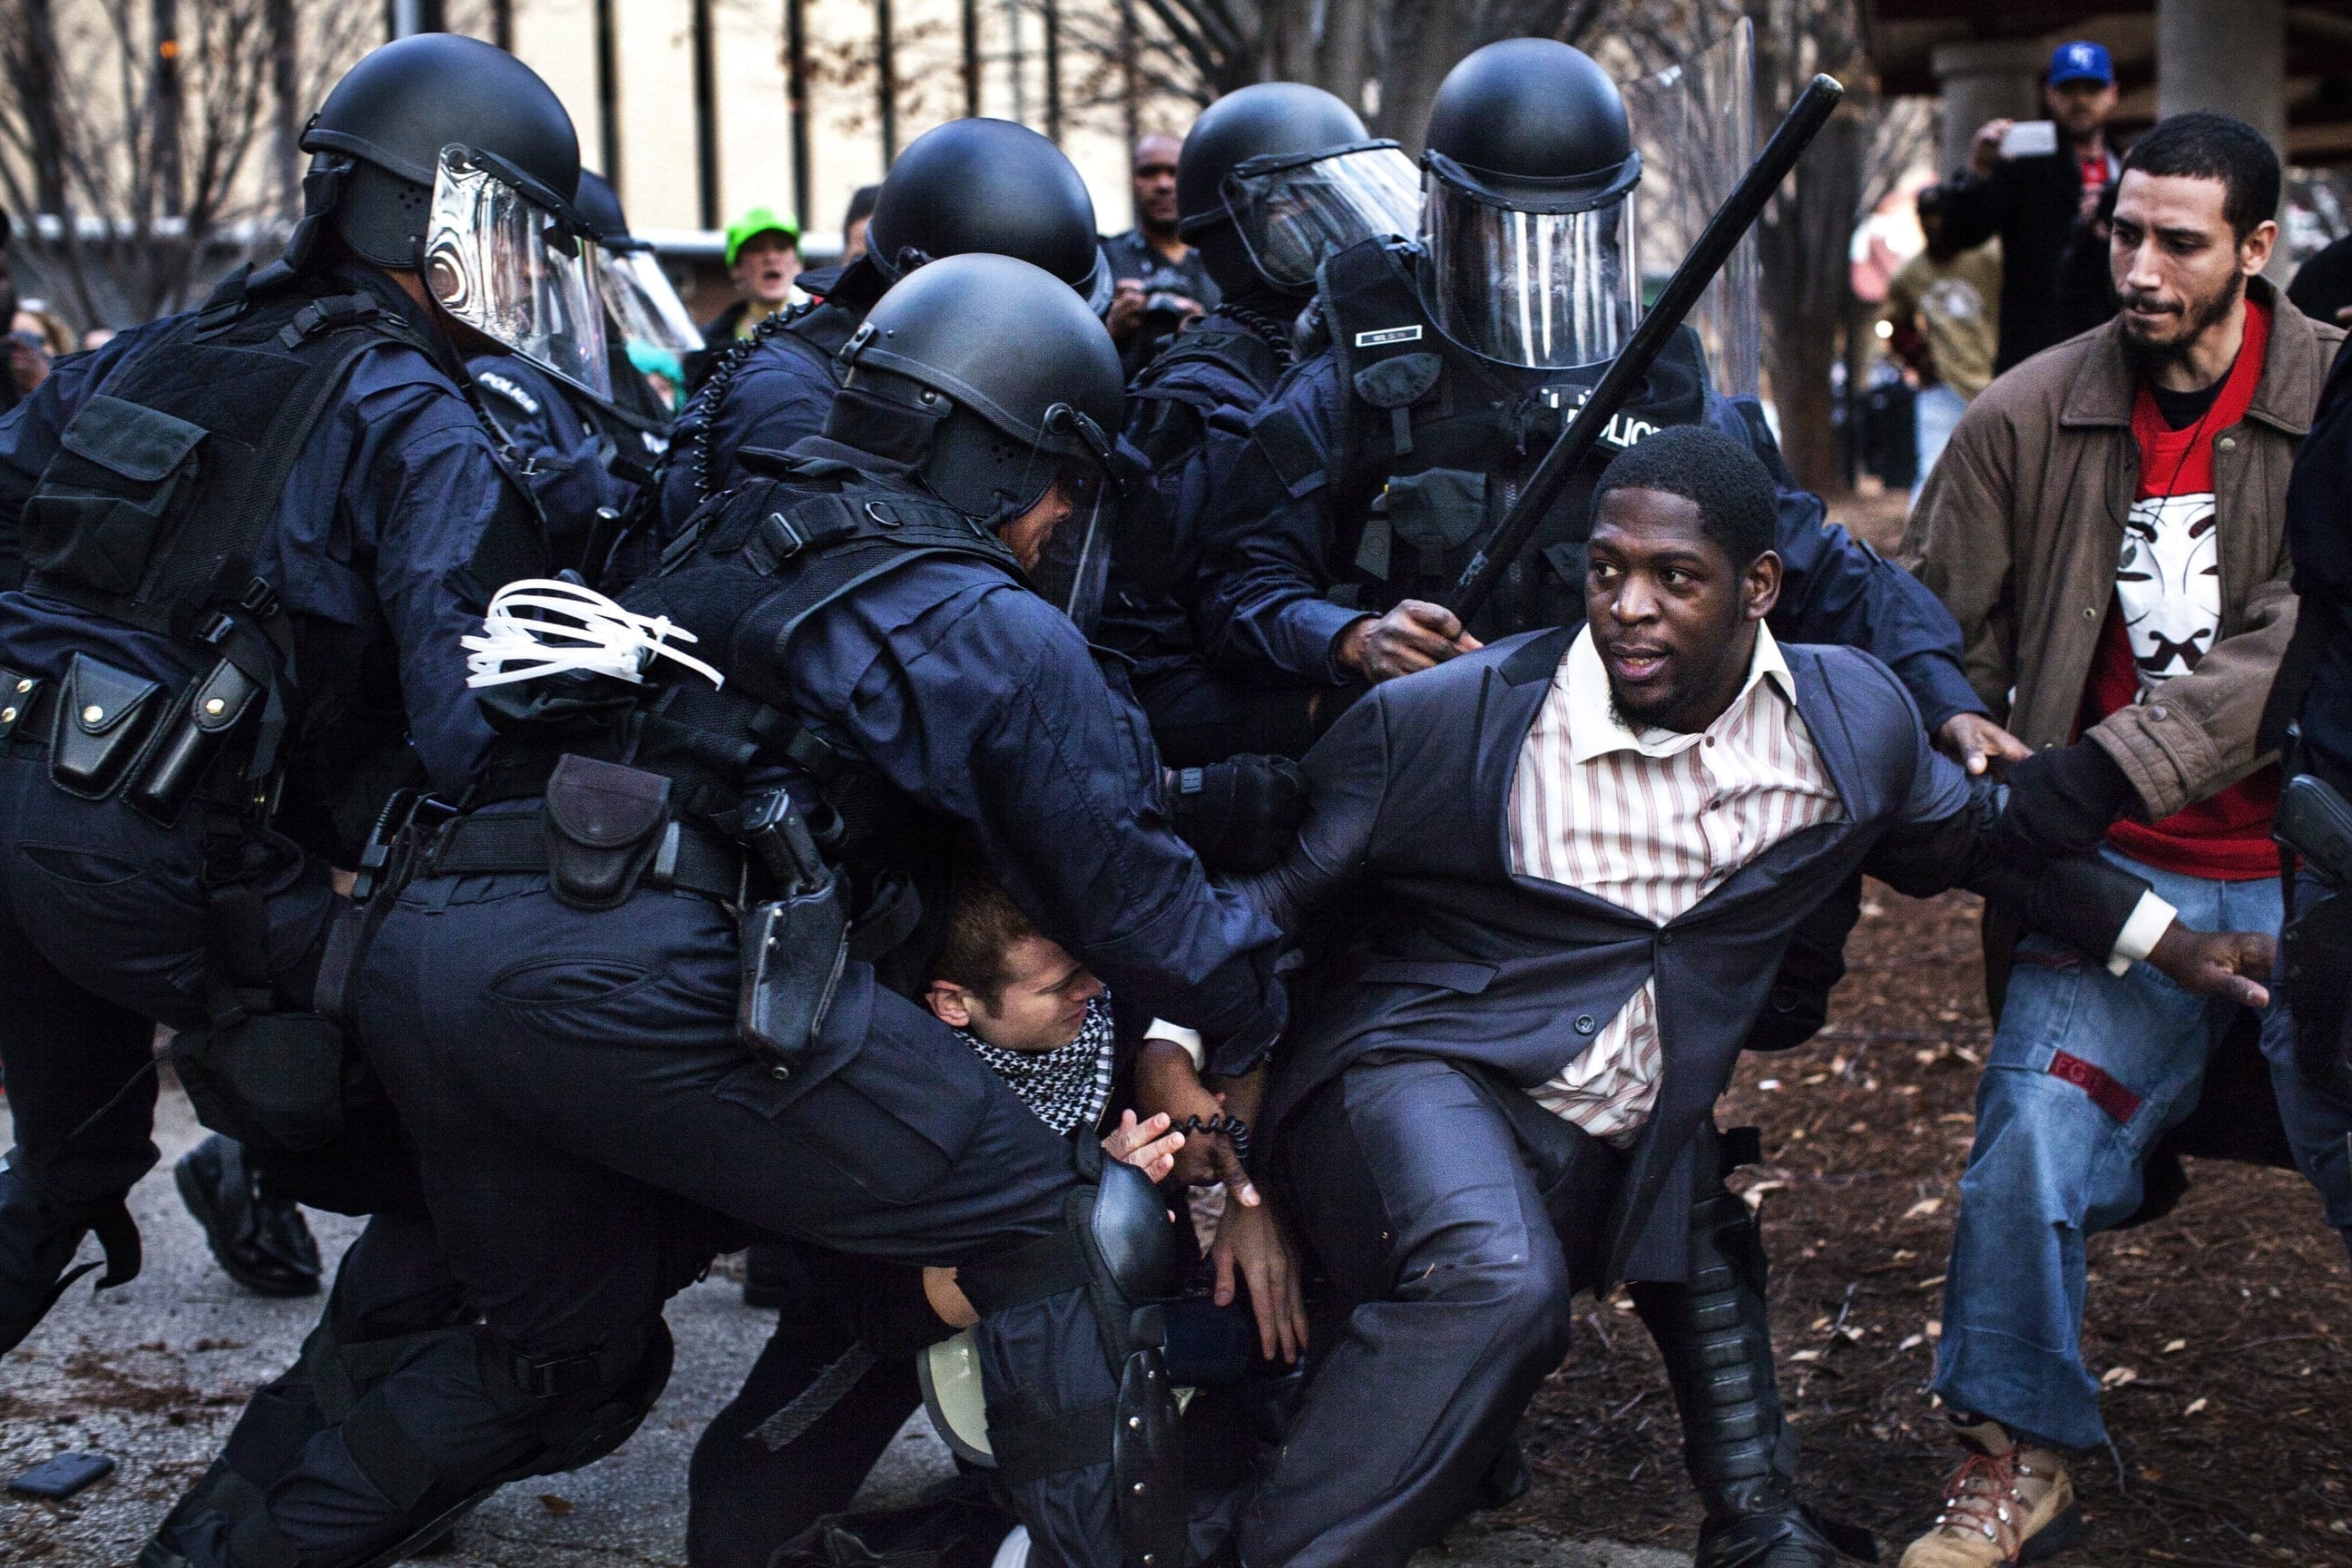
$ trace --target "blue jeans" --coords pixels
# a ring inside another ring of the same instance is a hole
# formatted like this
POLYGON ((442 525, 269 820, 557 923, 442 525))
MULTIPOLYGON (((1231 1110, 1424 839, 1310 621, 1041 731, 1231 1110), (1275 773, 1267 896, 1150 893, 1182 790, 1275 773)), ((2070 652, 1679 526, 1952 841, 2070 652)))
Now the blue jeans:
MULTIPOLYGON (((2096 1381, 2083 1365, 2079 1340, 2085 1295, 2085 1237, 2126 1220, 2141 1204, 2143 1160, 2160 1136, 2196 1108, 2209 1056, 2231 1026, 2232 1005, 2189 995, 2145 962, 2118 977, 2098 963, 2031 935, 2019 944, 1991 1054, 1979 1086, 1976 1130, 1950 1257, 1935 1390, 1951 1408, 1976 1413, 2066 1448, 2092 1448, 2105 1442, 2096 1381)), ((2147 867, 2108 849, 2108 858, 2148 881, 2191 929, 2277 931, 2283 912, 2276 878, 2234 882, 2205 879, 2147 867)))
MULTIPOLYGON (((2348 1249, 2352 1249, 2352 1110, 2336 1105, 2309 1089, 2295 1068, 2292 1053, 2293 1014, 2284 1005, 2274 1004, 2264 1022, 2261 1044, 2270 1068, 2283 1120, 2298 1167, 2319 1193, 2327 1222, 2343 1233, 2348 1249)), ((2307 870, 2298 877, 2295 909, 2305 911, 2329 890, 2307 870)))
POLYGON ((1968 401, 1948 385, 1940 384, 1921 389, 1915 401, 1915 449, 1916 464, 1910 499, 1915 505, 1934 467, 1966 409, 1968 401))

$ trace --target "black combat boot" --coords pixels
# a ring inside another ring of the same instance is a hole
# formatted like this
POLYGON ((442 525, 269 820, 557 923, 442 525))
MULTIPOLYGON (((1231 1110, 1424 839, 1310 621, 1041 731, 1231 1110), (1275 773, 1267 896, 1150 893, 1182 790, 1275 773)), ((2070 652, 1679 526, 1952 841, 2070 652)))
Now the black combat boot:
POLYGON ((1774 1373, 1765 1297, 1765 1258, 1759 1227, 1748 1206, 1710 1174, 1700 1189, 1710 1194, 1694 1206, 1690 1278, 1686 1284, 1636 1283, 1632 1289, 1637 1310, 1658 1345, 1675 1394, 1685 1434, 1686 1464, 1706 1510, 1693 1568, 1832 1568, 1842 1554, 1876 1562, 1876 1547, 1867 1531, 1822 1520, 1795 1499, 1795 1436, 1785 1429, 1774 1373))

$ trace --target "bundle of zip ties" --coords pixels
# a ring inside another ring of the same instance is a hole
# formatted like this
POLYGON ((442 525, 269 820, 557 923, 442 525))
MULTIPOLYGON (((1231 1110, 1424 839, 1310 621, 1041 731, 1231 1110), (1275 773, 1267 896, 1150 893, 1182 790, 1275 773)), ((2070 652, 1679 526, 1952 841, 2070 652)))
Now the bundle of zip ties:
POLYGON ((481 634, 460 637, 468 654, 468 688, 482 688, 574 672, 601 674, 640 684, 656 658, 667 658, 723 687, 720 671, 670 645, 698 640, 664 617, 649 617, 625 609, 611 598, 582 585, 556 579, 523 579, 504 585, 490 600, 481 634))

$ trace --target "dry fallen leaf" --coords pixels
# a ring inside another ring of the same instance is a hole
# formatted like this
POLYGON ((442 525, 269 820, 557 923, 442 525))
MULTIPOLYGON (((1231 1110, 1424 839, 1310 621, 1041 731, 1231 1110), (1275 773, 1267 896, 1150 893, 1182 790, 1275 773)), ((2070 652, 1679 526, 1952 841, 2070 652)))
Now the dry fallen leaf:
POLYGON ((2187 1343, 2186 1338, 2175 1338, 2165 1344, 2160 1353, 2169 1355, 2185 1350, 2187 1343))
POLYGON ((2119 1365, 2109 1369, 2100 1379, 2101 1386, 2107 1389, 2116 1388, 2137 1381, 2138 1375, 2135 1368, 2119 1365))
POLYGON ((1903 1340, 1898 1346, 1898 1351, 1906 1352, 1922 1345, 1926 1341, 1926 1335, 1915 1333, 1903 1340))
POLYGON ((1940 1210, 1941 1198, 1926 1198, 1916 1203, 1901 1216, 1906 1220, 1931 1216, 1940 1210))
POLYGON ((573 1510, 573 1504, 565 1498, 556 1494, 543 1493, 539 1495, 538 1500, 546 1511, 557 1515, 567 1515, 573 1510))
POLYGON ((2189 1404, 2184 1412, 2184 1416, 2193 1416, 2206 1409, 2209 1404, 2208 1398, 2200 1396, 2189 1404))

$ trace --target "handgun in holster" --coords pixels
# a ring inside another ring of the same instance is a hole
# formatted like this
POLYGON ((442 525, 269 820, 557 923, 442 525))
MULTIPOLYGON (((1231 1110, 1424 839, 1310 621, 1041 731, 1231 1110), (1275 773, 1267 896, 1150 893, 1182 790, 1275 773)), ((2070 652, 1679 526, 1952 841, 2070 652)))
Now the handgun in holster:
POLYGON ((766 869, 774 885, 774 898, 747 904, 740 918, 742 981, 739 1002, 738 1032, 746 1047, 780 1079, 788 1079, 803 1060, 826 1019, 848 957, 848 900, 840 876, 824 859, 788 791, 778 790, 754 799, 745 806, 740 838, 766 869))

